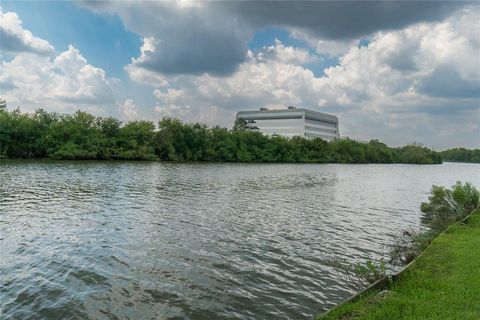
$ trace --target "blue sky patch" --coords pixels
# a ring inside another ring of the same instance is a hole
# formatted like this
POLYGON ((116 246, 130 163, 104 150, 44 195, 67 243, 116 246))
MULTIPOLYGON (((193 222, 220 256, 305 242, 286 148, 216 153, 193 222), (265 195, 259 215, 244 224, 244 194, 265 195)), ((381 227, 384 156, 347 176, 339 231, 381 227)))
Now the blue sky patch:
POLYGON ((31 31, 35 36, 49 41, 59 52, 67 50, 70 43, 77 48, 90 64, 105 70, 109 76, 122 78, 126 76, 122 67, 130 62, 132 57, 138 57, 140 53, 139 49, 142 43, 142 39, 139 35, 126 31, 122 22, 116 15, 98 15, 71 2, 65 1, 44 2, 22 1, 18 2, 2 1, 2 10, 16 12, 23 24, 24 28, 31 31))

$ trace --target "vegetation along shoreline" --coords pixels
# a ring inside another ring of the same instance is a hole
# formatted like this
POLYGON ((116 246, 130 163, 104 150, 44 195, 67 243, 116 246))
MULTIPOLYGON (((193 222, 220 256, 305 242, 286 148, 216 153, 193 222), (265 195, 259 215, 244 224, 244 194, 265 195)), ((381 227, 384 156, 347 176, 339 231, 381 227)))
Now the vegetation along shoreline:
POLYGON ((306 139, 301 137, 287 138, 276 136, 267 136, 257 132, 235 128, 231 130, 219 127, 209 127, 203 124, 182 123, 179 119, 165 118, 159 121, 157 129, 152 121, 134 121, 124 123, 112 117, 98 117, 83 111, 78 111, 71 115, 47 112, 41 109, 31 113, 22 112, 18 109, 9 111, 4 103, 0 108, 0 158, 19 159, 17 158, 38 159, 42 158, 72 160, 139 160, 227 162, 347 163, 388 163, 441 164, 443 159, 466 159, 470 162, 480 161, 477 150, 458 149, 459 152, 440 153, 415 143, 401 147, 394 148, 375 140, 364 143, 349 139, 341 139, 328 142, 321 139, 306 139), (463 156, 455 158, 460 151, 463 156))
POLYGON ((350 267, 345 265, 341 266, 343 272, 354 280, 368 280, 371 284, 365 289, 317 318, 317 320, 342 319, 478 319, 480 315, 480 306, 477 298, 480 294, 478 283, 480 279, 480 257, 476 254, 480 243, 480 193, 472 184, 459 182, 450 189, 434 185, 428 203, 422 203, 421 209, 424 214, 423 220, 428 227, 421 231, 406 230, 391 247, 390 263, 397 263, 405 267, 393 275, 386 275, 383 260, 374 262, 367 261, 366 267, 360 264, 350 267))

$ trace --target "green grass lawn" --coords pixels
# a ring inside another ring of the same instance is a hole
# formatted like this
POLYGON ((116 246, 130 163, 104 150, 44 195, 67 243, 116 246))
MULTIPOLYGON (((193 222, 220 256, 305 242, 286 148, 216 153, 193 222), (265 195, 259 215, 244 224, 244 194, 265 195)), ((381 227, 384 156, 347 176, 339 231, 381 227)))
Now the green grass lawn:
POLYGON ((451 226, 443 233, 438 236, 416 261, 386 292, 372 291, 364 294, 356 301, 343 304, 317 320, 332 319, 470 319, 480 320, 480 211, 476 210, 465 223, 458 223, 451 226))

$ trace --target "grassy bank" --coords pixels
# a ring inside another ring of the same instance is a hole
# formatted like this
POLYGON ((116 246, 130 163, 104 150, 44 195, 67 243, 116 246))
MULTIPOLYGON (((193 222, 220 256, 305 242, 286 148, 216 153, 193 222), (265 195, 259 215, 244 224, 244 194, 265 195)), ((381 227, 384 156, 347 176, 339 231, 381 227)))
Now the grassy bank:
POLYGON ((354 301, 345 303, 334 309, 326 315, 318 318, 318 320, 333 319, 480 319, 480 210, 476 210, 465 223, 459 222, 452 225, 444 232, 434 239, 431 244, 417 259, 386 291, 381 292, 377 290, 367 291, 354 301))

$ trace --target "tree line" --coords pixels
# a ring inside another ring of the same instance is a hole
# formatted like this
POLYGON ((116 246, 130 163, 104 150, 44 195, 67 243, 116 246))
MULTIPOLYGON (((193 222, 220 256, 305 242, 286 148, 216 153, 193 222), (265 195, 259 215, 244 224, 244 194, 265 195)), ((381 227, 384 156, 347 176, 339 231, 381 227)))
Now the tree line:
POLYGON ((197 123, 182 123, 179 119, 165 118, 158 121, 157 128, 152 121, 133 121, 124 123, 112 117, 98 117, 83 111, 78 111, 73 114, 61 114, 49 112, 39 109, 32 113, 25 113, 17 109, 9 111, 4 102, 0 107, 0 157, 5 158, 100 159, 184 161, 266 162, 344 163, 394 163, 437 164, 443 162, 440 154, 418 144, 412 144, 397 148, 392 148, 376 140, 365 143, 349 139, 339 139, 328 142, 319 138, 307 139, 300 137, 286 138, 278 136, 268 136, 249 130, 238 124, 231 130, 219 127, 211 127, 197 123))
POLYGON ((444 160, 454 162, 461 162, 480 163, 480 149, 476 149, 456 148, 452 148, 454 149, 450 149, 439 152, 441 156, 444 160))

